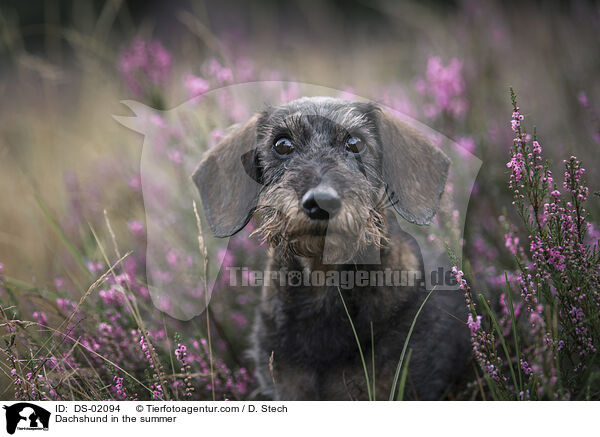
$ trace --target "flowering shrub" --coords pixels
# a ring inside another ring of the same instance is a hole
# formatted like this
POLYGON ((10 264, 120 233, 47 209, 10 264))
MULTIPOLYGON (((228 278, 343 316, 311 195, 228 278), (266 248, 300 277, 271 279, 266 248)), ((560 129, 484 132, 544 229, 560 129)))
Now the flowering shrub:
POLYGON ((590 192, 583 179, 586 170, 574 156, 564 161, 564 172, 561 190, 554 179, 548 162, 544 161, 540 142, 535 134, 528 135, 522 123, 524 119, 511 89, 513 108, 511 124, 514 135, 511 158, 507 165, 510 170, 509 187, 513 195, 513 202, 528 240, 528 250, 519 245, 519 239, 512 229, 505 234, 506 247, 510 250, 517 266, 516 281, 521 295, 513 296, 507 274, 506 291, 500 295, 500 314, 494 314, 485 298, 480 296, 480 307, 475 301, 462 271, 453 269, 455 276, 465 294, 469 314, 468 319, 474 356, 488 383, 489 394, 498 399, 586 399, 598 397, 600 388, 598 352, 600 345, 600 253, 598 246, 598 234, 586 239, 587 232, 593 228, 584 206, 590 192))
MULTIPOLYGON (((80 266, 78 274, 55 278, 52 289, 25 286, 26 290, 44 297, 33 305, 17 299, 16 294, 23 290, 24 283, 0 276, 0 294, 3 302, 11 299, 13 306, 0 305, 0 332, 4 341, 0 354, 3 358, 0 366, 12 383, 2 394, 13 393, 16 399, 31 400, 99 399, 114 400, 201 400, 246 399, 254 388, 254 381, 246 366, 246 359, 235 351, 248 347, 236 332, 247 327, 247 312, 254 298, 248 290, 235 290, 223 281, 217 283, 213 295, 212 308, 217 308, 218 316, 212 313, 208 325, 199 318, 187 323, 168 318, 155 308, 147 282, 146 259, 146 225, 139 217, 128 220, 123 232, 114 232, 107 213, 96 207, 109 201, 95 190, 96 180, 104 180, 103 193, 127 191, 130 205, 139 200, 141 185, 139 170, 131 170, 117 159, 99 163, 89 186, 71 174, 65 179, 73 211, 63 220, 55 220, 45 206, 41 204, 80 266), (94 229, 107 229, 115 254, 112 258, 94 229), (80 225, 87 220, 95 243, 91 245, 80 237, 80 225), (93 283, 85 293, 81 294, 82 281, 93 283), (125 244, 130 251, 122 256, 119 247, 125 244), (82 201, 80 193, 87 193, 87 201, 82 201)), ((138 97, 147 99, 154 107, 163 107, 165 101, 161 88, 166 85, 172 66, 171 55, 160 42, 137 39, 119 56, 118 69, 129 88, 138 97)), ((249 229, 232 243, 233 250, 227 253, 226 263, 240 263, 251 256, 259 245, 248 237, 249 229)), ((190 262, 191 255, 165 246, 162 255, 166 265, 173 269, 190 262)), ((193 98, 208 91, 209 81, 193 75, 186 75, 183 84, 193 98)), ((208 64, 212 83, 231 80, 231 71, 215 61, 208 64)), ((151 121, 166 139, 177 136, 158 114, 151 121)), ((165 155, 174 166, 182 164, 178 150, 165 150, 165 155)), ((197 298, 198 289, 189 289, 188 296, 197 298)), ((155 272, 167 277, 169 271, 155 272)), ((197 245, 191 245, 191 250, 198 251, 197 245)))
POLYGON ((430 99, 431 103, 427 104, 424 109, 425 116, 431 119, 443 115, 459 118, 463 116, 467 109, 468 103, 464 95, 465 89, 465 84, 462 72, 463 65, 461 61, 455 58, 451 59, 447 66, 444 66, 441 59, 436 56, 428 58, 425 78, 418 78, 416 85, 417 91, 430 99))
POLYGON ((160 86, 165 85, 168 80, 172 65, 171 55, 159 41, 154 41, 148 42, 138 38, 131 45, 128 49, 123 51, 119 57, 118 68, 130 89, 138 97, 146 97, 150 98, 156 108, 163 108, 163 103, 160 99, 160 86))
MULTIPOLYGON (((84 297, 79 303, 57 297, 54 310, 65 321, 57 327, 43 312, 36 312, 35 321, 25 322, 10 316, 3 309, 0 327, 4 331, 6 342, 2 351, 6 358, 6 365, 13 379, 13 390, 17 399, 32 400, 99 399, 129 400, 208 399, 243 399, 249 394, 253 381, 244 366, 233 370, 220 358, 212 356, 205 338, 192 338, 188 346, 184 344, 179 333, 175 332, 175 344, 171 344, 167 325, 158 312, 152 308, 146 288, 139 281, 139 274, 129 263, 129 273, 104 278, 108 287, 98 292, 98 299, 84 297), (147 331, 141 331, 144 325, 153 327, 147 331)), ((4 290, 10 290, 10 284, 3 283, 4 290)))

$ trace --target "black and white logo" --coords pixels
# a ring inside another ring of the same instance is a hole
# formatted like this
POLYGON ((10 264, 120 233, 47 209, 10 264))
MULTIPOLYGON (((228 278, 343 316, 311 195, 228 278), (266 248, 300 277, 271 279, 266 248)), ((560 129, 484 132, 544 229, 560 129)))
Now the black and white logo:
POLYGON ((6 429, 9 434, 14 434, 16 430, 48 430, 51 413, 45 409, 34 404, 23 402, 3 407, 6 411, 6 429))

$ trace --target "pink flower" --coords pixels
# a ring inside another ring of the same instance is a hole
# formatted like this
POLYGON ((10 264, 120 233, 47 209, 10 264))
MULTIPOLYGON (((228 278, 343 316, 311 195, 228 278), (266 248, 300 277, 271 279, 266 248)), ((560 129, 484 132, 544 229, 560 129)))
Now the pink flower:
POLYGON ((217 255, 217 260, 221 260, 221 263, 222 267, 228 267, 233 266, 234 258, 232 253, 226 248, 222 248, 218 250, 217 255))
POLYGON ((236 76, 238 80, 244 82, 251 81, 256 79, 255 74, 255 67, 254 62, 249 59, 242 58, 237 60, 235 66, 236 76))
POLYGON ((140 176, 134 176, 129 179, 128 185, 131 190, 135 191, 139 191, 141 187, 141 181, 139 177, 140 176))
MULTIPOLYGON (((388 106, 398 111, 411 117, 417 117, 417 111, 409 99, 407 98, 405 90, 399 87, 394 87, 392 88, 386 88, 379 99, 383 104, 388 106)), ((352 100, 352 98, 348 98, 348 100, 352 100)))
POLYGON ((209 64, 208 69, 209 74, 215 78, 218 83, 222 84, 233 81, 233 74, 231 69, 223 66, 216 59, 212 59, 209 64))
POLYGON ((158 300, 158 302, 157 307, 162 311, 167 312, 171 310, 172 306, 171 300, 166 296, 160 296, 158 300))
POLYGON ((177 254, 172 250, 169 250, 166 257, 168 263, 173 267, 177 266, 179 262, 179 258, 177 254))
POLYGON ((131 90, 137 95, 143 95, 148 86, 161 85, 167 82, 171 67, 171 55, 160 42, 156 41, 147 42, 141 39, 136 39, 127 50, 121 51, 118 64, 118 68, 131 90))
POLYGON ((87 263, 87 265, 88 269, 93 273, 99 271, 101 271, 103 268, 103 264, 99 262, 95 262, 91 261, 87 263))
POLYGON ((418 79, 415 86, 418 92, 432 99, 432 103, 425 107, 425 115, 430 118, 435 118, 444 112, 454 117, 459 118, 463 116, 467 109, 468 103, 465 94, 466 85, 462 75, 463 62, 455 58, 451 59, 447 66, 443 65, 441 58, 434 56, 428 59, 426 70, 425 78, 418 79))
POLYGON ((516 256, 519 245, 519 238, 515 236, 512 232, 505 234, 505 245, 514 256, 515 254, 516 256))
POLYGON ((179 150, 169 150, 167 153, 169 160, 175 164, 182 164, 183 160, 183 153, 179 150))
POLYGON ((194 98, 199 96, 207 92, 210 88, 209 82, 202 78, 191 74, 185 76, 184 81, 185 87, 187 90, 190 98, 194 98))
POLYGON ((478 315, 476 317, 476 321, 473 320, 473 317, 471 313, 469 313, 467 323, 472 334, 476 333, 480 328, 481 330, 481 322, 482 316, 478 315))
POLYGON ((38 323, 41 325, 48 326, 48 319, 45 313, 43 312, 35 312, 34 311, 33 316, 37 323, 38 323))
POLYGON ((123 303, 124 299, 123 293, 112 288, 106 290, 100 290, 99 295, 103 301, 105 305, 110 306, 119 306, 123 303))
POLYGON ((136 236, 142 236, 144 232, 144 226, 140 221, 136 220, 132 220, 128 222, 128 228, 131 233, 136 236))
POLYGON ((211 148, 215 146, 225 138, 225 134, 223 130, 219 129, 215 129, 211 131, 209 139, 209 148, 211 148))
POLYGON ((578 95, 578 100, 582 107, 587 108, 589 107, 589 101, 585 92, 581 91, 578 95))
POLYGON ((234 312, 230 315, 233 321, 238 328, 243 328, 247 326, 248 322, 247 318, 240 312, 234 312))
POLYGON ((463 156, 469 156, 469 154, 473 154, 475 150, 476 146, 475 141, 470 137, 459 137, 457 140, 458 145, 460 146, 459 153, 463 156))

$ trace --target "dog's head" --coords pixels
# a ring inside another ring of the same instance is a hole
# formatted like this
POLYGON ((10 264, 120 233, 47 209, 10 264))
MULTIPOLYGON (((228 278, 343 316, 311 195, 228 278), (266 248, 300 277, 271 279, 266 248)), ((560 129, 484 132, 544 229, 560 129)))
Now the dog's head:
POLYGON ((374 104, 319 97, 299 99, 254 116, 206 154, 193 176, 201 195, 207 219, 212 231, 219 237, 231 236, 244 227, 255 213, 259 220, 259 230, 270 245, 281 245, 302 256, 317 256, 323 249, 325 234, 328 240, 327 244, 350 256, 366 246, 381 244, 384 237, 385 208, 391 204, 408 222, 427 225, 437 211, 448 173, 449 159, 416 130, 394 118, 374 104))

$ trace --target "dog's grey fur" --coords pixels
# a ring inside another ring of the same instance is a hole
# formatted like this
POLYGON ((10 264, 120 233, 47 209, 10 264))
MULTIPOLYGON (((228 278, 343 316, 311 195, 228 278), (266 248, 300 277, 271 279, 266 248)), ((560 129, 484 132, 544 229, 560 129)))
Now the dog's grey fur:
MULTIPOLYGON (((372 104, 327 98, 303 98, 256 115, 208 153, 194 175, 209 224, 216 235, 223 237, 236 234, 254 215, 258 222, 258 231, 269 245, 269 271, 296 271, 333 270, 349 272, 392 269, 424 272, 420 250, 414 239, 400 228, 391 207, 411 223, 428 224, 437 211, 448 173, 449 159, 422 135, 372 104), (307 191, 322 183, 340 195, 341 205, 338 213, 326 220, 313 220, 302 209, 301 200, 307 191), (360 156, 344 152, 344 144, 349 136, 362 138, 367 147, 360 156), (289 138, 295 149, 289 156, 280 156, 273 151, 273 144, 281 137, 289 138), (362 263, 373 250, 380 250, 378 264, 362 263)), ((284 400, 322 400, 367 399, 364 371, 356 341, 337 286, 283 286, 274 281, 264 287, 254 326, 252 354, 261 391, 267 397, 284 400)), ((411 323, 426 293, 421 283, 408 287, 381 286, 359 287, 341 292, 361 344, 369 375, 373 375, 371 358, 374 351, 376 399, 388 399, 399 358, 411 323)), ((461 373, 468 356, 468 330, 465 325, 464 300, 460 294, 438 296, 434 294, 420 315, 409 344, 412 351, 404 399, 440 399, 461 373)))

